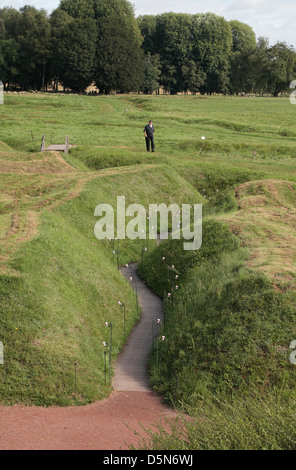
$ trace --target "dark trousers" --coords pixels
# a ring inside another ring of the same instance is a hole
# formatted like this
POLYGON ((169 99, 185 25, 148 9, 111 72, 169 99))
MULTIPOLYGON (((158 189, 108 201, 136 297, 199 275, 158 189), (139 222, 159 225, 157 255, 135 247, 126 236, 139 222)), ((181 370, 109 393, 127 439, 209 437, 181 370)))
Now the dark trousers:
POLYGON ((156 151, 155 150, 155 148, 154 137, 146 137, 146 145, 147 151, 150 151, 150 143, 151 145, 152 152, 156 151))

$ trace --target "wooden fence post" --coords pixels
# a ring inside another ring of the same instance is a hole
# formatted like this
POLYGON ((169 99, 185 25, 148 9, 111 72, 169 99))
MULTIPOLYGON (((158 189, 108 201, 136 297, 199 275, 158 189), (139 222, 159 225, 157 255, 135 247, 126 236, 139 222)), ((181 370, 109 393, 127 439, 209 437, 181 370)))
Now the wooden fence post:
POLYGON ((45 150, 45 135, 43 135, 41 148, 41 152, 44 152, 45 150))
POLYGON ((69 150, 69 139, 68 135, 66 136, 65 149, 64 153, 67 154, 68 154, 69 150))

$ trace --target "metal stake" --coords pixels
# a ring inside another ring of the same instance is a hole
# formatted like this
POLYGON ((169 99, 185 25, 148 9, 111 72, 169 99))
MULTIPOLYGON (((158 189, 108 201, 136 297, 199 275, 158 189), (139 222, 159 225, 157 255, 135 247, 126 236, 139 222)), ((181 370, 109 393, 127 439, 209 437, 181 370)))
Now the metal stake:
POLYGON ((74 362, 75 368, 75 398, 77 398, 77 361, 74 362))

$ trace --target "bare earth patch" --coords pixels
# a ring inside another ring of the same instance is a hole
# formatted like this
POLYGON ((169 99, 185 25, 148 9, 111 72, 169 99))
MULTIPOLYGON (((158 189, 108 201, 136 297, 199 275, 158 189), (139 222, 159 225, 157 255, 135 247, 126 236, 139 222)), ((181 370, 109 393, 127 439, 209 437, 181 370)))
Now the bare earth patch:
POLYGON ((127 450, 130 443, 137 447, 144 436, 146 435, 142 427, 156 430, 156 423, 160 423, 168 429, 166 420, 176 418, 178 413, 163 405, 160 398, 152 392, 114 392, 109 398, 97 403, 84 407, 59 408, 55 407, 48 408, 15 406, 11 407, 0 407, 0 426, 2 430, 0 442, 0 450, 127 450))

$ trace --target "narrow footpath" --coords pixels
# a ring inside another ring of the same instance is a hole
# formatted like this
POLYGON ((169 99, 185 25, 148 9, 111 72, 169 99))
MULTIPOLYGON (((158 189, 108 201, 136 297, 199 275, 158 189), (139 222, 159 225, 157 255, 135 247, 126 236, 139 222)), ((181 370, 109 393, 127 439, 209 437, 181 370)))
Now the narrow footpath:
POLYGON ((55 407, 48 408, 15 406, 11 407, 0 407, 0 450, 128 450, 130 444, 137 446, 145 434, 142 427, 156 430, 155 424, 159 422, 165 424, 166 418, 172 418, 176 416, 176 412, 162 404, 162 399, 151 390, 147 370, 147 361, 152 345, 152 322, 163 319, 162 301, 142 281, 138 275, 136 265, 132 265, 128 268, 122 268, 121 272, 127 278, 133 276, 137 290, 139 304, 142 310, 141 319, 131 334, 115 365, 113 383, 114 391, 109 398, 88 406, 63 408, 55 407))
POLYGON ((163 321, 163 301, 149 289, 139 276, 136 264, 132 264, 127 267, 121 268, 121 272, 128 281, 132 277, 134 286, 137 291, 139 306, 143 313, 140 321, 131 334, 122 352, 119 356, 114 371, 113 388, 117 391, 130 391, 147 392, 151 391, 148 375, 147 364, 148 358, 151 351, 153 339, 157 334, 157 320, 163 321))

